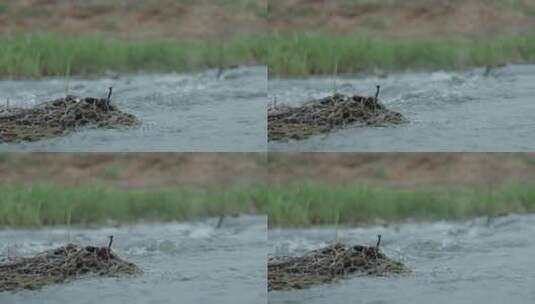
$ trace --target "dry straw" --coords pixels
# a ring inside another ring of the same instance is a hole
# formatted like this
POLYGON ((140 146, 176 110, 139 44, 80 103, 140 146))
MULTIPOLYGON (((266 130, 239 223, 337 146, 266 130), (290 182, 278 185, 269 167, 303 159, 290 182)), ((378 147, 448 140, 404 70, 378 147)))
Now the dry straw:
POLYGON ((97 247, 89 246, 83 247, 71 244, 51 250, 40 253, 32 257, 21 257, 13 258, 7 263, 0 264, 0 292, 7 291, 15 291, 23 289, 36 289, 47 285, 61 283, 71 280, 86 277, 91 275, 98 276, 116 276, 140 273, 142 272, 135 264, 121 259, 111 250, 112 237, 110 237, 110 242, 108 247, 97 247))
POLYGON ((309 101, 300 106, 295 107, 284 105, 271 104, 268 110, 268 141, 283 141, 291 139, 305 139, 314 134, 325 133, 338 128, 343 128, 349 126, 384 126, 404 123, 406 120, 402 114, 388 109, 380 102, 378 97, 380 88, 378 85, 375 97, 353 96, 349 96, 337 93, 331 96, 316 100, 309 101))
POLYGON ((56 136, 64 135, 81 127, 104 128, 113 128, 138 125, 140 123, 135 116, 121 111, 111 104, 111 96, 112 90, 111 87, 107 98, 95 98, 91 97, 81 98, 69 95, 69 96, 40 104, 32 108, 8 108, 0 109, 0 143, 35 141, 56 136))
POLYGON ((376 247, 359 246, 359 245, 351 247, 340 243, 317 250, 312 251, 302 256, 296 256, 270 257, 268 263, 268 290, 301 289, 324 283, 332 282, 342 278, 345 278, 352 274, 369 275, 376 275, 380 276, 390 274, 397 274, 409 271, 406 267, 399 262, 394 261, 385 256, 379 249, 380 241, 380 235, 376 247))

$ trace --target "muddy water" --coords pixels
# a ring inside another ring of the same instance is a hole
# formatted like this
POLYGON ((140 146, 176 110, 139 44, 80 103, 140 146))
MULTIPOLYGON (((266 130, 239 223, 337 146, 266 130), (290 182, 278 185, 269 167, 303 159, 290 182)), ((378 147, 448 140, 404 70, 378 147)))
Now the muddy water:
POLYGON ((337 240, 353 244, 375 244, 377 234, 382 234, 382 248, 387 255, 405 262, 413 272, 405 276, 385 278, 361 277, 346 280, 305 290, 269 292, 269 303, 423 303, 535 303, 535 237, 535 216, 529 216, 508 216, 488 221, 485 217, 467 222, 440 222, 421 224, 405 224, 381 227, 291 230, 273 230, 269 232, 270 254, 299 254, 305 251, 319 248, 337 240))
POLYGON ((0 303, 95 303, 106 304, 127 303, 132 304, 143 303, 265 303, 267 295, 266 286, 266 231, 267 223, 265 217, 241 217, 226 219, 221 229, 214 229, 217 219, 211 219, 200 223, 180 224, 150 224, 116 228, 90 229, 71 229, 59 228, 34 231, 18 230, 0 230, 0 259, 5 258, 9 246, 11 254, 30 255, 65 244, 67 240, 81 244, 105 245, 107 235, 115 235, 113 247, 120 256, 137 264, 144 272, 142 276, 123 278, 96 278, 80 280, 61 285, 48 286, 38 291, 24 291, 0 294, 0 303))
POLYGON ((350 128, 324 135, 318 135, 304 141, 284 143, 269 143, 269 149, 273 151, 477 151, 531 151, 535 149, 535 119, 535 65, 513 65, 493 70, 486 78, 482 68, 461 73, 449 72, 421 73, 408 73, 393 75, 383 78, 372 77, 368 78, 347 77, 343 78, 314 78, 302 80, 286 80, 274 79, 269 81, 269 100, 281 103, 298 104, 306 100, 327 96, 336 90, 346 94, 374 95, 377 83, 382 87, 380 98, 392 109, 401 112, 409 119, 410 123, 403 126, 387 128, 350 128))
POLYGON ((177 74, 122 76, 118 78, 106 78, 90 80, 78 79, 55 78, 31 81, 18 81, 4 80, 0 81, 0 105, 4 106, 9 98, 11 106, 27 106, 65 96, 66 92, 74 95, 104 97, 108 87, 113 86, 114 90, 112 100, 120 109, 135 115, 141 119, 143 123, 142 127, 123 130, 83 130, 61 138, 56 138, 34 143, 16 144, 0 144, 0 151, 137 151, 266 151, 266 138, 267 72, 265 67, 243 67, 225 71, 218 79, 216 70, 195 74, 177 74))

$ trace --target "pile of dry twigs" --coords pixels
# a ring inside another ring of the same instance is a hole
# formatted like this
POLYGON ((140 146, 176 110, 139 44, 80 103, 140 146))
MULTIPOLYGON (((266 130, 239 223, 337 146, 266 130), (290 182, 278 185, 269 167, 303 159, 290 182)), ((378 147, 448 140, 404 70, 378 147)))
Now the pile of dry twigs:
POLYGON ((300 106, 296 107, 284 105, 270 104, 268 111, 268 141, 280 141, 292 139, 305 139, 312 135, 331 131, 331 130, 348 126, 381 126, 405 123, 406 121, 402 114, 388 109, 380 102, 378 97, 380 88, 378 85, 375 97, 353 96, 349 96, 337 93, 333 95, 317 100, 309 101, 300 106))
POLYGON ((296 256, 270 257, 268 263, 268 290, 302 289, 315 285, 331 282, 341 278, 346 277, 351 274, 372 275, 382 275, 407 272, 407 268, 399 262, 393 261, 379 251, 380 237, 376 247, 359 246, 359 245, 351 247, 340 243, 317 250, 312 251, 302 256, 296 256))
POLYGON ((40 104, 32 108, 0 108, 0 143, 32 141, 40 140, 46 138, 63 135, 80 127, 107 128, 113 128, 125 126, 133 126, 140 123, 135 116, 121 111, 111 104, 111 87, 107 98, 95 98, 91 97, 81 98, 69 95, 69 96, 40 104))
POLYGON ((66 281, 91 275, 106 276, 115 276, 140 273, 141 271, 136 265, 127 261, 121 259, 111 251, 111 241, 109 247, 97 247, 89 246, 83 247, 71 244, 58 248, 40 253, 32 257, 22 257, 12 258, 6 263, 0 264, 0 292, 5 291, 14 291, 24 289, 36 289, 46 285, 66 282, 66 281))

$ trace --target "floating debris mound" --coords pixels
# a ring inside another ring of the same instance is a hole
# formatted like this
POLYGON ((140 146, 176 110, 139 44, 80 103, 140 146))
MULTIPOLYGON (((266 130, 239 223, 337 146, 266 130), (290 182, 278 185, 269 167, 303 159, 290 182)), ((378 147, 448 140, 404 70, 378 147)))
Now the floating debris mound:
POLYGON ((114 277, 122 275, 141 273, 141 270, 134 264, 121 259, 111 251, 111 241, 109 247, 95 247, 89 246, 83 247, 71 244, 55 249, 43 252, 33 257, 22 257, 13 259, 7 263, 0 264, 0 292, 7 291, 15 291, 23 289, 37 289, 47 285, 61 283, 71 280, 93 275, 114 277))
POLYGON ((349 96, 337 93, 331 96, 316 100, 309 101, 300 106, 296 107, 285 105, 281 105, 271 104, 268 109, 268 141, 280 141, 292 139, 301 140, 315 134, 325 133, 338 128, 342 128, 350 125, 355 126, 382 126, 405 123, 406 121, 402 114, 388 109, 380 102, 378 98, 380 88, 378 85, 375 97, 353 96, 349 96))
POLYGON ((370 275, 382 276, 382 275, 403 273, 408 271, 406 267, 399 262, 393 261, 380 252, 379 247, 356 246, 350 247, 339 243, 322 249, 311 251, 303 256, 287 257, 271 257, 268 261, 268 290, 276 290, 299 289, 307 288, 315 285, 332 282, 345 277, 351 274, 370 275))
POLYGON ((91 97, 81 98, 75 96, 69 95, 63 98, 43 103, 31 108, 0 108, 0 143, 35 141, 51 137, 64 135, 80 127, 109 128, 113 128, 125 126, 133 126, 140 123, 135 116, 118 110, 110 101, 111 95, 111 87, 107 98, 95 98, 91 97))

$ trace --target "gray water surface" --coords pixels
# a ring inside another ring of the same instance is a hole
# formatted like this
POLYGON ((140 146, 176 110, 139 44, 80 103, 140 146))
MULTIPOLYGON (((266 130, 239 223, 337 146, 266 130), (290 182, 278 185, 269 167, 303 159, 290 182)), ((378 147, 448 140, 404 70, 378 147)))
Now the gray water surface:
POLYGON ((387 227, 377 226, 358 228, 341 228, 337 229, 325 228, 297 230, 273 230, 269 232, 270 255, 289 255, 298 254, 325 246, 338 240, 350 244, 360 244, 375 245, 377 233, 382 235, 381 248, 387 255, 403 262, 413 271, 407 275, 388 277, 357 277, 304 290, 290 291, 269 291, 269 303, 331 303, 335 304, 358 303, 408 303, 413 304, 448 303, 497 303, 535 303, 535 215, 522 216, 512 215, 494 219, 489 222, 485 217, 466 222, 444 222, 392 225, 387 227))
POLYGON ((296 105, 304 101, 329 95, 336 91, 347 94, 374 95, 376 85, 381 85, 380 99, 390 108, 404 114, 410 122, 405 125, 393 127, 369 128, 349 128, 322 135, 315 136, 306 140, 285 143, 271 142, 268 148, 273 151, 402 151, 486 151, 535 151, 535 65, 510 65, 493 71, 485 78, 482 68, 464 72, 406 73, 391 75, 385 78, 321 77, 306 79, 270 79, 268 84, 270 101, 296 105))
POLYGON ((119 109, 137 116, 143 122, 140 127, 125 129, 109 130, 83 129, 65 136, 32 143, 14 144, 0 144, 0 151, 60 151, 89 152, 96 151, 107 152, 130 151, 138 152, 153 151, 179 152, 184 151, 265 152, 266 145, 267 68, 259 66, 255 67, 243 67, 227 70, 218 79, 216 70, 193 74, 180 74, 126 75, 115 78, 86 79, 48 78, 37 80, 0 80, 0 105, 5 106, 8 98, 11 106, 28 106, 62 97, 68 94, 83 96, 105 97, 109 86, 114 88, 112 101, 119 109))
POLYGON ((0 230, 0 260, 5 259, 9 248, 10 253, 24 256, 65 245, 67 241, 83 245, 106 245, 108 235, 114 235, 113 249, 121 257, 137 264, 145 272, 139 276, 119 278, 94 278, 78 280, 63 284, 50 286, 34 291, 21 291, 14 293, 0 293, 0 304, 19 303, 88 303, 108 304, 126 303, 130 304, 161 303, 221 303, 236 304, 265 303, 267 296, 266 284, 267 222, 265 217, 242 216, 238 218, 226 218, 221 229, 214 229, 218 219, 212 219, 197 223, 147 224, 115 228, 89 229, 74 229, 58 228, 39 230, 0 230))

